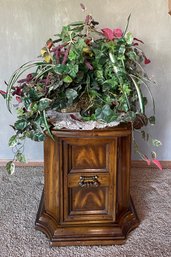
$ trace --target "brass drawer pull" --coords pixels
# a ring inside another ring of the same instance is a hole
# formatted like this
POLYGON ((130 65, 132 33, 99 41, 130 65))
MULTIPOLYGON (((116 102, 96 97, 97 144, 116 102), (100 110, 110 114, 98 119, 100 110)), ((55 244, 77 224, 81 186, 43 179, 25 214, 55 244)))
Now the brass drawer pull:
POLYGON ((78 184, 79 184, 79 186, 83 188, 83 187, 86 188, 93 187, 97 187, 101 184, 100 183, 98 180, 98 176, 80 176, 80 180, 78 184))

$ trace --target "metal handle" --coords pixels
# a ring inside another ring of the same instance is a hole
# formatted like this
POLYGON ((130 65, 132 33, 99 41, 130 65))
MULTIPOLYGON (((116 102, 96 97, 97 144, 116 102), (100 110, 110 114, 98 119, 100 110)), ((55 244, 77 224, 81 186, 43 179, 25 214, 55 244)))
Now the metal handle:
POLYGON ((101 184, 100 183, 98 180, 98 176, 81 176, 80 179, 79 183, 78 183, 80 187, 85 188, 93 187, 97 187, 101 184))

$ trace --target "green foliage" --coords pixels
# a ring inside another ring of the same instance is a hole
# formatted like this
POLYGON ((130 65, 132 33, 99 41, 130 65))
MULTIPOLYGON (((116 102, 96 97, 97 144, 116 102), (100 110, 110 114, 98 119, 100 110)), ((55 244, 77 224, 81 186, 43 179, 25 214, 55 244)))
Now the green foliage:
MULTIPOLYGON (((139 46, 137 47, 137 41, 131 33, 127 31, 130 17, 130 15, 124 32, 116 30, 121 35, 115 36, 113 30, 108 29, 110 35, 104 33, 96 29, 96 23, 91 16, 87 16, 85 21, 74 22, 68 25, 63 26, 61 31, 54 40, 49 39, 41 50, 41 60, 29 62, 23 65, 13 73, 8 83, 7 92, 4 96, 9 110, 11 111, 12 100, 17 97, 18 102, 16 106, 17 116, 17 120, 13 126, 16 134, 9 139, 9 147, 22 147, 21 141, 27 137, 35 141, 43 141, 46 130, 53 139, 51 131, 53 127, 47 117, 47 110, 61 111, 63 109, 69 109, 74 106, 78 106, 83 120, 101 120, 107 122, 115 121, 128 122, 134 122, 137 114, 141 114, 146 118, 146 106, 151 101, 153 108, 153 112, 148 119, 150 124, 155 124, 155 107, 150 88, 150 81, 144 70, 143 65, 147 58, 139 46), (33 70, 35 68, 34 72, 27 75, 26 78, 19 80, 24 73, 29 70, 33 70), (143 94, 144 86, 149 94, 150 101, 143 94), (81 103, 86 101, 86 105, 81 103)), ((20 149, 17 149, 14 160, 26 161, 20 149)), ((16 167, 10 162, 7 166, 8 173, 12 173, 16 167)), ((153 145, 158 146, 160 141, 153 140, 153 145)), ((142 136, 147 139, 147 135, 142 132, 142 136)))
POLYGON ((38 106, 38 109, 39 111, 43 111, 47 109, 48 109, 48 108, 50 105, 51 100, 47 98, 41 98, 38 105, 36 106, 34 104, 35 110, 37 107, 38 106))
POLYGON ((157 147, 161 146, 161 142, 157 139, 153 139, 152 142, 153 146, 157 147))
POLYGON ((26 162, 26 158, 25 157, 21 152, 17 152, 16 156, 16 160, 20 162, 25 163, 26 162))
POLYGON ((8 147, 13 147, 17 145, 18 141, 17 139, 17 135, 13 135, 9 140, 8 145, 10 146, 8 147))
POLYGON ((14 128, 19 131, 23 131, 27 126, 28 125, 26 120, 24 119, 20 119, 16 121, 14 125, 14 128))
POLYGON ((6 165, 6 169, 9 174, 12 175, 15 171, 15 163, 14 165, 13 161, 9 161, 6 165))

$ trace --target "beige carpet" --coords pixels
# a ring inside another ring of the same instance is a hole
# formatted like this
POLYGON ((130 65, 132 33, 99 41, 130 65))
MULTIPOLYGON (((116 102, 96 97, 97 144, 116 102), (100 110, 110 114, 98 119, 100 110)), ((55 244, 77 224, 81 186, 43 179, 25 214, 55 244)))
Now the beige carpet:
POLYGON ((164 170, 163 172, 153 169, 141 170, 143 169, 136 169, 132 170, 132 185, 131 187, 132 195, 141 223, 139 227, 130 234, 126 243, 120 246, 95 246, 71 247, 49 248, 48 240, 44 234, 34 229, 34 223, 38 207, 43 186, 42 168, 18 168, 16 173, 11 176, 7 175, 4 169, 0 167, 0 257, 66 257, 70 256, 77 257, 126 257, 171 257, 171 170, 164 170))

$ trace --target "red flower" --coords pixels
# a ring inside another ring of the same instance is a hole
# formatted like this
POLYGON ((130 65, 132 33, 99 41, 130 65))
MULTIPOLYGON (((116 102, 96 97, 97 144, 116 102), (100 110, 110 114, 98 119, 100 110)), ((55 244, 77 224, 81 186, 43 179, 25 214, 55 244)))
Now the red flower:
POLYGON ((107 39, 112 40, 114 39, 114 35, 112 30, 108 28, 103 28, 105 29, 102 29, 103 34, 107 39))
POLYGON ((123 33, 121 29, 119 28, 117 28, 112 31, 112 30, 108 28, 103 28, 105 29, 102 29, 103 34, 107 39, 112 40, 115 38, 119 38, 118 39, 122 37, 123 35, 123 33))
POLYGON ((119 28, 117 28, 113 30, 114 39, 115 38, 122 38, 123 34, 122 30, 119 28))

